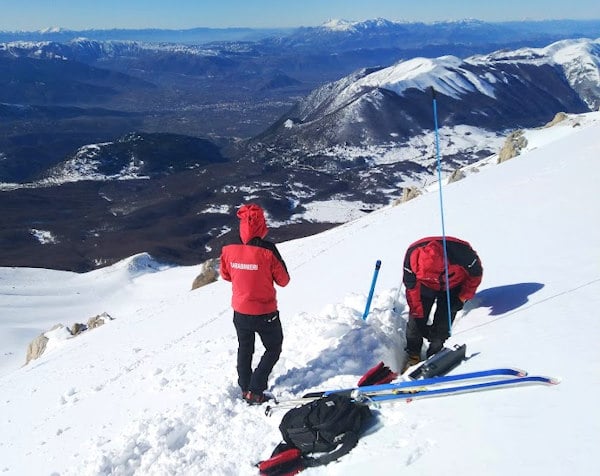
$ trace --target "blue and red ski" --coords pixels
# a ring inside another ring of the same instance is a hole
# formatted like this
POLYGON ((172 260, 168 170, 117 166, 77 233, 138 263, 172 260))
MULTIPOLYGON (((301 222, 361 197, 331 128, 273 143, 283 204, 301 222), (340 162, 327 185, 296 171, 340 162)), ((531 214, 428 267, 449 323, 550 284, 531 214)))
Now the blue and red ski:
POLYGON ((498 368, 453 375, 449 375, 413 380, 366 386, 343 389, 337 389, 318 392, 314 392, 303 395, 303 399, 320 397, 335 393, 351 395, 354 392, 359 391, 363 394, 367 394, 375 392, 388 391, 403 388, 408 388, 447 384, 448 383, 484 379, 508 377, 524 377, 528 373, 520 369, 512 368, 498 368))
POLYGON ((532 384, 541 384, 552 385, 560 383, 558 379, 542 376, 530 376, 523 370, 512 368, 499 368, 460 374, 434 377, 416 380, 395 382, 385 384, 330 390, 305 394, 302 398, 283 401, 275 401, 266 409, 267 415, 277 408, 288 408, 304 404, 330 394, 343 394, 360 401, 371 402, 377 402, 395 399, 409 401, 420 398, 449 395, 486 390, 496 388, 511 387, 532 384))
POLYGON ((438 387, 434 385, 403 387, 376 392, 367 392, 363 393, 361 389, 357 389, 351 396, 355 399, 375 402, 398 399, 408 401, 420 398, 442 396, 486 390, 497 388, 501 388, 519 386, 530 384, 539 384, 554 385, 559 383, 558 379, 542 376, 523 376, 520 377, 487 381, 476 383, 469 383, 462 385, 454 385, 438 387))

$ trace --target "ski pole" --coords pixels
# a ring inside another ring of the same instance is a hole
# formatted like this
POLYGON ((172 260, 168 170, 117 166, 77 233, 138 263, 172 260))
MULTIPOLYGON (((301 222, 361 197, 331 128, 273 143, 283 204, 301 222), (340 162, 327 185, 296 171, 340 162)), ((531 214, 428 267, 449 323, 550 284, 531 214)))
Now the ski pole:
POLYGON ((366 320, 367 316, 369 313, 371 303, 374 291, 375 286, 377 279, 380 267, 381 267, 381 260, 377 260, 375 266, 375 268, 369 294, 367 299, 366 306, 363 316, 363 320, 366 320))
POLYGON ((446 290, 446 294, 448 314, 448 333, 451 337, 451 329, 452 325, 450 299, 448 262, 446 240, 442 187, 441 166, 440 151, 438 125, 437 114, 436 93, 435 89, 431 87, 433 106, 433 110, 435 130, 435 138, 436 152, 437 168, 439 191, 440 210, 441 214, 442 238, 444 257, 444 265, 446 290))

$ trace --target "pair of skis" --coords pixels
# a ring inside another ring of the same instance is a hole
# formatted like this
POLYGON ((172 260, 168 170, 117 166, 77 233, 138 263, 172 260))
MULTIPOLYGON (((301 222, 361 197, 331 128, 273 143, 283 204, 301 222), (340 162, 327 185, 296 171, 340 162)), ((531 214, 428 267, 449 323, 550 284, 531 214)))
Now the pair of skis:
POLYGON ((449 375, 383 384, 324 391, 305 394, 302 398, 278 402, 276 401, 265 410, 268 415, 278 408, 291 408, 331 394, 341 394, 349 396, 355 400, 370 403, 392 400, 398 400, 411 401, 415 399, 449 395, 509 387, 537 384, 554 385, 560 383, 557 379, 544 376, 533 376, 522 370, 513 368, 499 368, 453 375, 449 375))

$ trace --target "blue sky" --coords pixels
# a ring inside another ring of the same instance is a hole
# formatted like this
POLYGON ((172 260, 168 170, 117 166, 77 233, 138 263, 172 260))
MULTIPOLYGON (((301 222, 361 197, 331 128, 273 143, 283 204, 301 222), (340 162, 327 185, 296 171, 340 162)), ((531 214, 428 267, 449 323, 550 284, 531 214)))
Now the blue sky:
POLYGON ((71 29, 114 28, 141 28, 150 27, 174 29, 183 29, 203 26, 208 27, 287 27, 319 25, 330 19, 362 20, 380 18, 398 21, 434 21, 473 18, 487 21, 565 19, 600 19, 600 1, 596 0, 507 0, 491 2, 482 0, 256 0, 10 0, 0 0, 0 30, 36 30, 51 27, 61 27, 71 29))

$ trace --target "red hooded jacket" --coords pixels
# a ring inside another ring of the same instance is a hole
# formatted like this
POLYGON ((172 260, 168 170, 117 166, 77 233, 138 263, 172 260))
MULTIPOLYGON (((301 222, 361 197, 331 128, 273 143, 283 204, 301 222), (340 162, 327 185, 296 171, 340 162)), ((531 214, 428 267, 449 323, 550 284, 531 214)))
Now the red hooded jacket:
POLYGON ((275 245, 271 242, 264 240, 268 230, 262 209, 257 204, 243 205, 238 211, 237 215, 240 220, 240 233, 241 243, 224 246, 221 253, 220 266, 220 273, 222 278, 232 282, 232 307, 237 312, 250 315, 259 315, 271 313, 277 311, 276 291, 273 283, 283 287, 289 283, 290 278, 285 264, 275 245))
MULTIPOLYGON (((404 259, 404 267, 403 282, 406 288, 406 293, 410 316, 416 318, 423 318, 424 314, 421 293, 436 293, 446 290, 443 242, 443 237, 428 237, 417 241, 409 246, 404 259)), ((449 289, 458 291, 458 298, 464 302, 472 298, 481 282, 483 270, 479 257, 468 242, 452 237, 446 236, 446 247, 448 262, 448 273, 449 289)))

